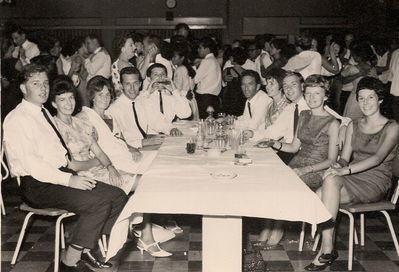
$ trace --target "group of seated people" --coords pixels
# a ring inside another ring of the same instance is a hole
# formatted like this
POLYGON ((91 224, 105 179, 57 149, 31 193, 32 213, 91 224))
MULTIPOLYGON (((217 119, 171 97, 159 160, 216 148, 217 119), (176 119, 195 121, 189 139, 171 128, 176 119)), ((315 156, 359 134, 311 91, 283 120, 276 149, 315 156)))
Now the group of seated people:
MULTIPOLYGON (((321 224, 322 246, 316 258, 305 269, 311 271, 323 270, 338 257, 334 244, 335 221, 340 203, 366 203, 381 200, 390 188, 392 175, 392 162, 396 155, 399 138, 399 124, 392 118, 387 118, 382 104, 387 95, 387 85, 370 73, 371 62, 363 64, 360 55, 371 46, 363 41, 347 48, 348 64, 340 62, 338 44, 332 41, 326 47, 328 57, 322 56, 312 46, 312 40, 305 37, 298 38, 297 53, 290 53, 289 46, 271 35, 263 35, 249 44, 246 53, 239 41, 224 52, 229 58, 220 62, 215 37, 206 37, 200 40, 194 55, 195 41, 190 37, 188 25, 180 24, 169 42, 149 34, 142 39, 136 33, 123 35, 115 41, 117 59, 112 63, 108 51, 102 46, 98 37, 88 36, 73 49, 67 44, 59 50, 54 69, 34 43, 28 41, 24 30, 19 27, 11 34, 15 44, 8 48, 8 63, 20 77, 14 78, 12 72, 6 80, 8 93, 15 87, 22 95, 22 101, 8 113, 3 124, 3 141, 12 175, 21 177, 21 191, 26 201, 34 207, 64 209, 79 215, 73 238, 61 263, 61 271, 87 271, 86 262, 98 269, 112 266, 97 259, 91 251, 102 234, 108 234, 132 191, 138 186, 136 176, 143 154, 142 149, 162 142, 153 135, 182 136, 182 132, 172 123, 179 119, 198 120, 208 117, 207 108, 212 107, 215 113, 223 112, 237 116, 236 126, 240 128, 246 140, 256 142, 259 147, 270 147, 275 149, 280 158, 319 196, 332 215, 330 224, 321 224), (330 77, 351 65, 362 71, 346 76, 354 82, 343 117, 338 109, 330 104, 335 77, 330 77)), ((150 214, 144 217, 137 245, 141 252, 146 251, 156 257, 166 257, 172 254, 162 249, 154 237, 150 214)), ((258 240, 268 247, 276 246, 283 237, 283 222, 267 220, 258 240)), ((389 52, 389 72, 393 74, 391 90, 391 106, 395 105, 395 96, 399 51, 389 52)))

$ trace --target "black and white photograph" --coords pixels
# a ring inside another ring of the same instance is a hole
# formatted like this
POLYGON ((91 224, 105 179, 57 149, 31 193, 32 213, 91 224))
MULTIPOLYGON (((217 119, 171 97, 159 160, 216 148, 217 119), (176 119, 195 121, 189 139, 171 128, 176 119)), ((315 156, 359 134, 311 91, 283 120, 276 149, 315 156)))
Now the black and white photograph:
POLYGON ((0 0, 1 157, 0 214, 0 271, 5 272, 222 272, 313 271, 399 272, 399 0, 0 0))

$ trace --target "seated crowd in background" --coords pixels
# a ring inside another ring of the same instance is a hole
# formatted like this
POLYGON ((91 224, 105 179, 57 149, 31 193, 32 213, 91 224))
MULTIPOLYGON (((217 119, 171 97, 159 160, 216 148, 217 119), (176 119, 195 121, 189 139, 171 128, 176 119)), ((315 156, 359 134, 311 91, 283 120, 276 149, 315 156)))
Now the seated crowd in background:
MULTIPOLYGON (((381 199, 391 186, 392 162, 396 154, 399 130, 399 39, 386 40, 355 36, 349 33, 341 37, 327 33, 324 41, 318 41, 307 33, 300 34, 293 45, 270 34, 257 35, 253 40, 237 41, 223 47, 214 35, 194 38, 187 24, 178 24, 175 29, 175 35, 165 40, 154 34, 124 33, 115 39, 113 57, 103 45, 100 37, 94 35, 63 41, 44 33, 36 44, 28 38, 26 31, 17 25, 11 28, 2 43, 2 110, 5 147, 12 174, 22 177, 22 193, 29 202, 39 207, 58 207, 83 215, 78 222, 82 227, 76 229, 74 242, 68 249, 63 265, 70 267, 80 266, 81 252, 88 255, 101 232, 109 234, 109 228, 126 201, 126 195, 137 187, 135 175, 143 155, 141 149, 161 142, 153 135, 181 136, 182 132, 173 124, 177 120, 197 120, 221 113, 236 116, 236 124, 243 132, 245 139, 275 149, 279 157, 314 191, 319 195, 335 220, 339 203, 376 201, 381 199), (97 226, 92 226, 86 204, 95 201, 104 190, 109 190, 97 205, 112 205, 113 213, 96 219, 97 226), (77 202, 73 203, 72 188, 80 189, 77 202), (47 197, 50 192, 66 200, 58 205, 56 196, 47 197), (53 118, 45 109, 55 112, 53 118), (48 193, 41 191, 42 187, 48 187, 48 193), (79 206, 86 197, 85 206, 79 206), (83 237, 88 230, 92 235, 83 237), (55 175, 42 174, 42 170, 55 175)), ((322 228, 323 240, 321 250, 307 270, 324 269, 338 257, 333 242, 334 224, 322 228)), ((168 257, 170 253, 161 249, 153 234, 149 215, 145 215, 141 234, 137 247, 157 257, 168 257)), ((283 235, 282 221, 268 221, 258 239, 267 246, 277 246, 283 235)), ((97 267, 108 267, 109 263, 98 262, 97 267)))

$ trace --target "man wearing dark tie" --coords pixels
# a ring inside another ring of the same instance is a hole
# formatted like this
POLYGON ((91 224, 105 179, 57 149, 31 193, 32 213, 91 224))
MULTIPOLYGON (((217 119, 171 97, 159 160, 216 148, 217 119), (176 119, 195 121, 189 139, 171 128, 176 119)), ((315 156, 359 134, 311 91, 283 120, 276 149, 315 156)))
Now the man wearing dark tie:
POLYGON ((168 135, 181 135, 181 132, 177 129, 172 127, 170 122, 166 122, 159 110, 160 105, 158 103, 156 110, 149 107, 146 102, 147 97, 141 94, 142 79, 139 70, 134 67, 124 67, 120 73, 120 78, 123 90, 122 95, 115 100, 106 111, 106 114, 110 115, 114 121, 114 126, 113 130, 115 134, 119 134, 121 138, 123 138, 130 148, 138 149, 148 144, 152 144, 154 138, 147 137, 148 134, 153 134, 162 133, 168 135))
POLYGON ((192 113, 188 99, 180 91, 176 89, 174 84, 168 77, 166 67, 162 64, 156 63, 151 65, 147 71, 147 76, 150 80, 146 91, 147 99, 144 100, 147 106, 153 109, 159 108, 159 112, 163 115, 161 116, 166 122, 171 123, 176 118, 184 119, 190 117, 192 113))
POLYGON ((272 103, 272 99, 264 92, 260 90, 261 86, 261 81, 260 77, 258 73, 252 70, 245 70, 241 75, 241 87, 243 94, 247 99, 245 105, 243 115, 237 119, 242 123, 242 127, 246 129, 255 130, 261 127, 264 127, 266 114, 269 104, 272 103))
POLYGON ((87 178, 78 176, 75 171, 79 170, 79 162, 73 161, 65 144, 55 126, 51 116, 42 105, 47 101, 49 93, 48 77, 45 68, 34 63, 26 66, 22 74, 23 78, 20 86, 24 99, 14 110, 9 113, 4 122, 4 142, 11 172, 15 176, 19 176, 21 181, 20 187, 25 201, 34 207, 41 208, 56 208, 70 211, 75 213, 79 216, 72 240, 61 263, 60 271, 92 271, 81 259, 98 268, 110 267, 110 263, 103 263, 94 259, 89 250, 94 248, 102 234, 109 234, 113 225, 127 201, 127 197, 121 189, 87 178))

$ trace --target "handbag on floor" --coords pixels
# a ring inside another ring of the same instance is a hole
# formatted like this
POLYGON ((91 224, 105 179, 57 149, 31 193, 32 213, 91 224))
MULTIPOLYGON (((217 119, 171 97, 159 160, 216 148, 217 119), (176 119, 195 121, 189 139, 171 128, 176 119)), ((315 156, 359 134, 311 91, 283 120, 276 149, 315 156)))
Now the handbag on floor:
POLYGON ((244 249, 243 256, 243 272, 262 272, 266 271, 266 264, 260 252, 260 249, 255 248, 251 245, 250 249, 244 249))

